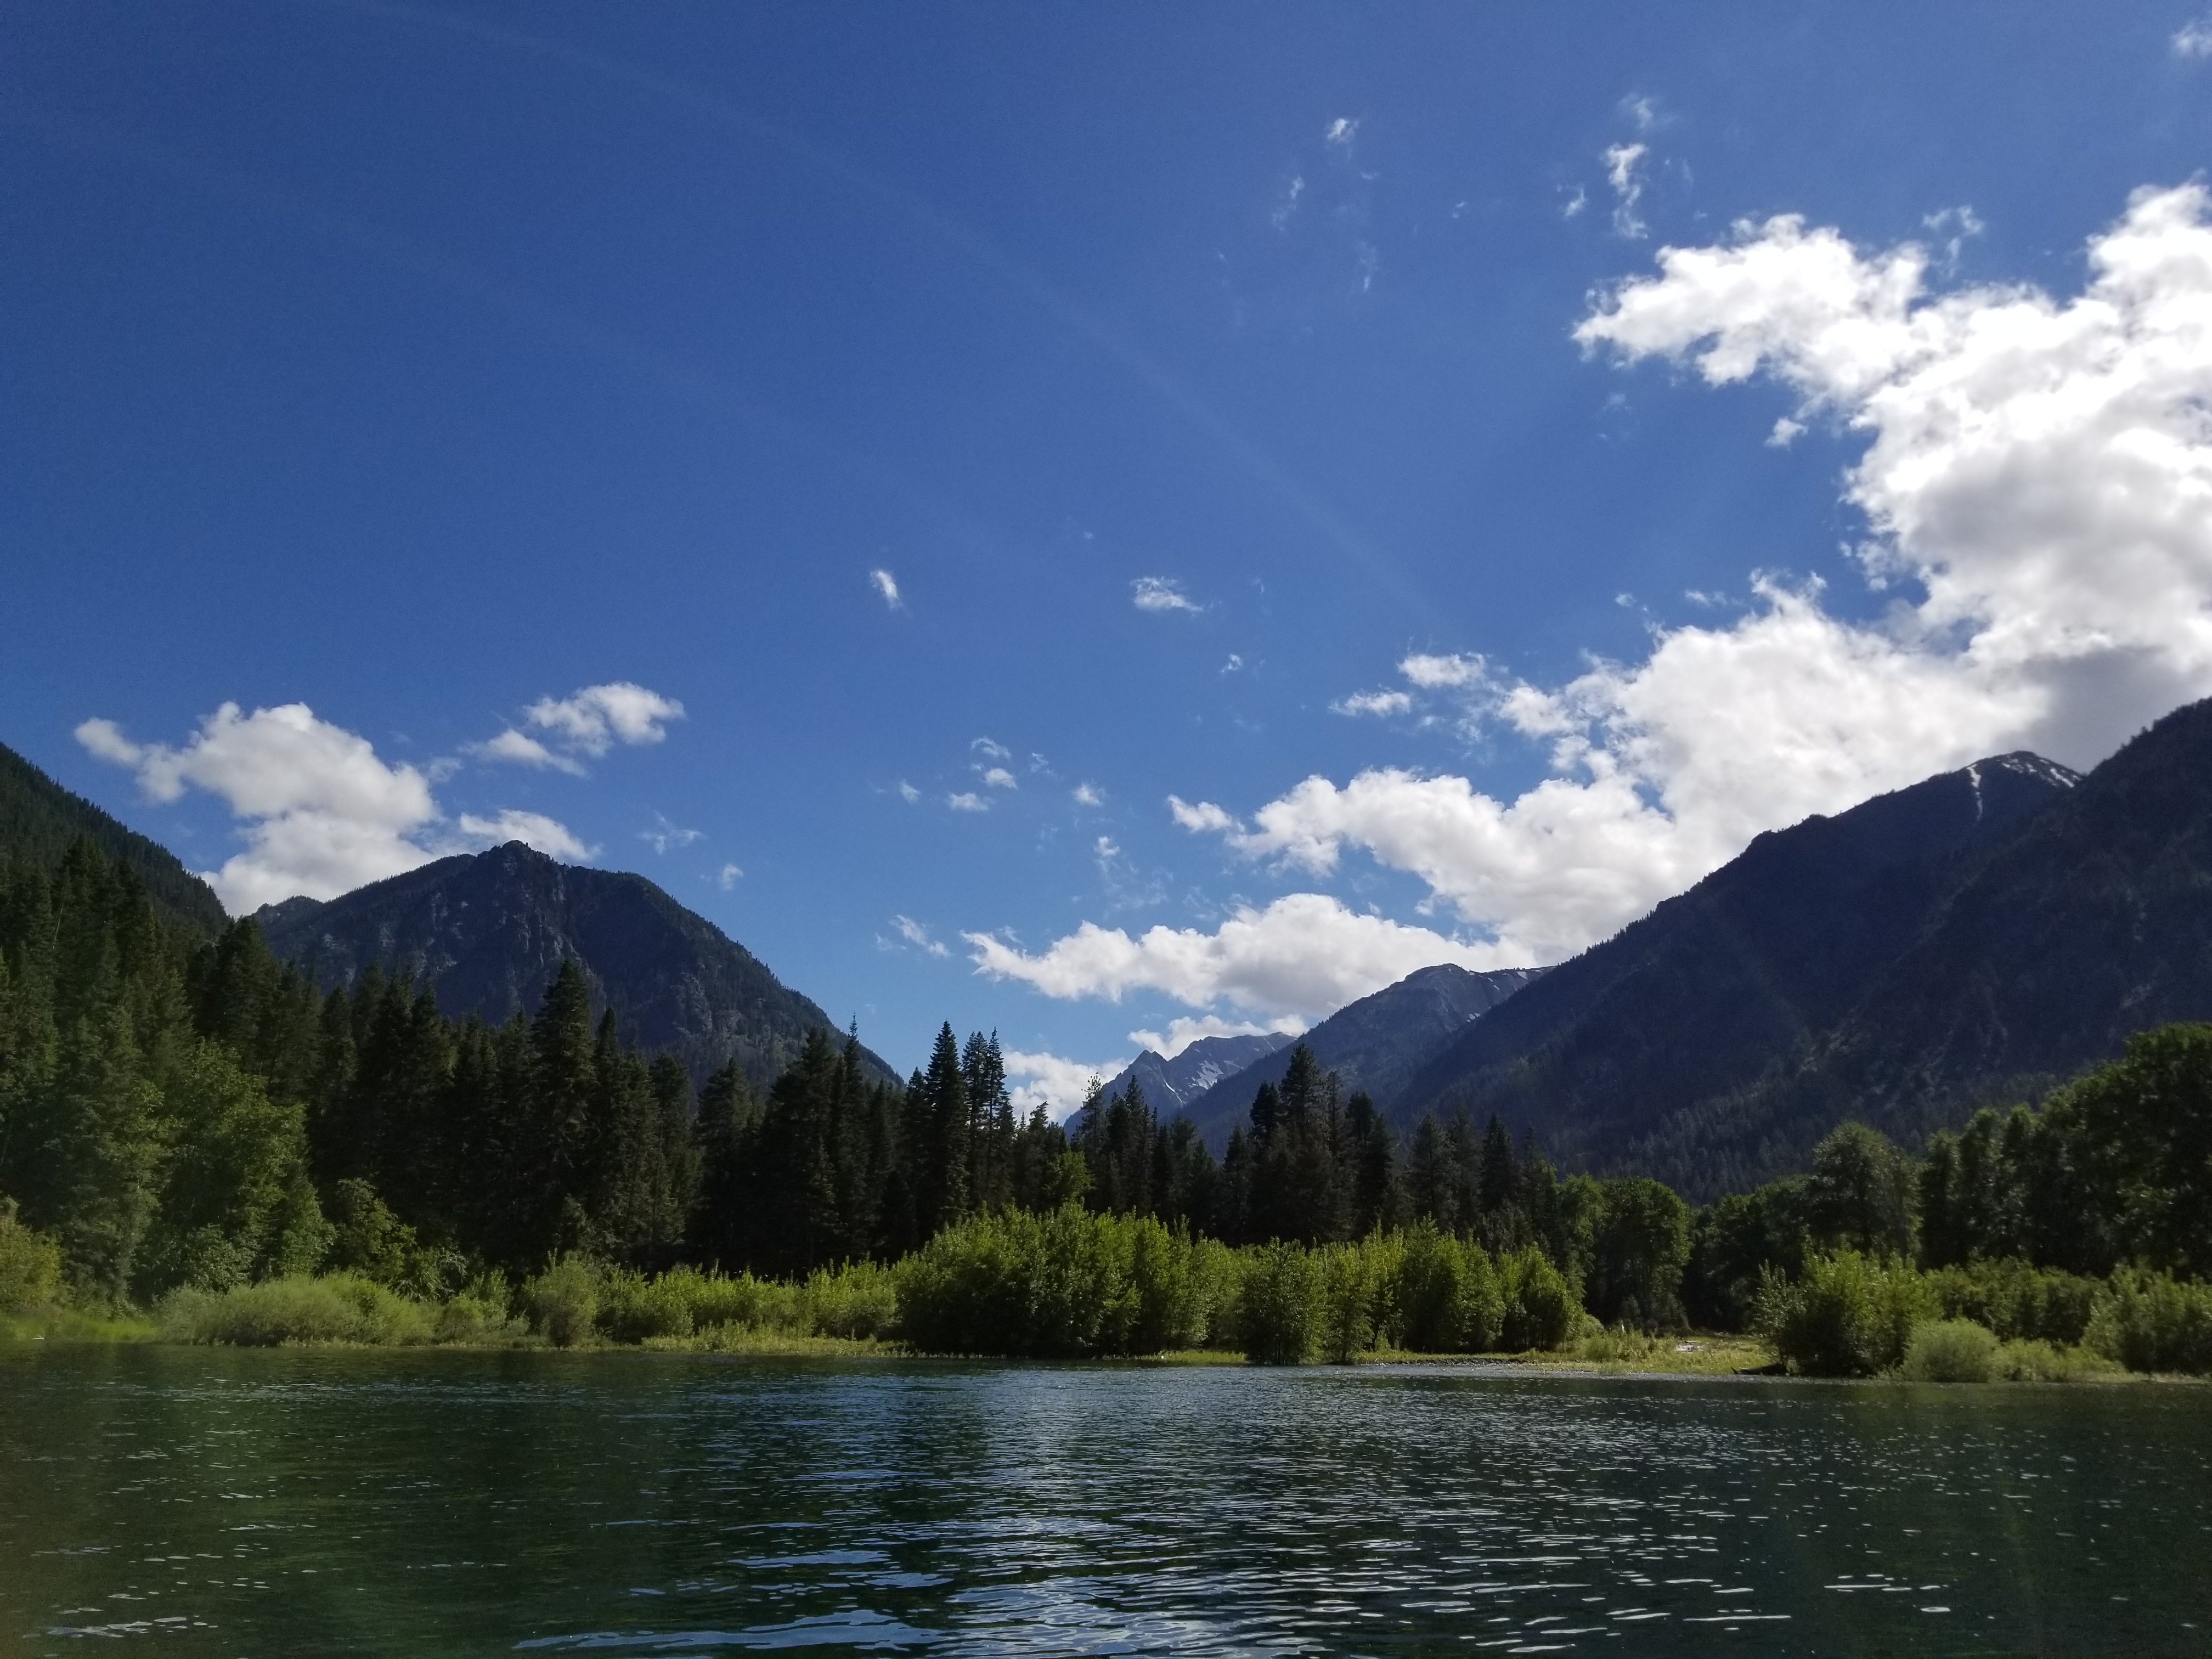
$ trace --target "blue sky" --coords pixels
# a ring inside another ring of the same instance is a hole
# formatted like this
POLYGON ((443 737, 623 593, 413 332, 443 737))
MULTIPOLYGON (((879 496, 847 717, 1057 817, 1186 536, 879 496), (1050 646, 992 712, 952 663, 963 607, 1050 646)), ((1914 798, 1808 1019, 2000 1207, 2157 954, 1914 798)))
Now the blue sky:
POLYGON ((2175 5, 1334 7, 70 5, 30 1, 0 15, 0 739, 211 872, 232 903, 345 885, 507 834, 657 879, 905 1066, 940 1021, 996 1030, 1054 1098, 1149 1035, 1299 1023, 1427 961, 1550 961, 1605 934, 1775 825, 2013 746, 2087 765, 2165 707, 2212 692, 2212 454, 2203 171, 2212 161, 2212 22, 2175 5))

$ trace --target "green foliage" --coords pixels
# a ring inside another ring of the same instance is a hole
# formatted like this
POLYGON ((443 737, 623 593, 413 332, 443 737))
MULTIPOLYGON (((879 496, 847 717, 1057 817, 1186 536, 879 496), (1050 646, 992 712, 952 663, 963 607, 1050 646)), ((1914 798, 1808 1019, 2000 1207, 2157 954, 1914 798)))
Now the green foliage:
POLYGON ((1753 1326, 1761 1285, 1770 1271, 1791 1279, 1801 1273, 1812 1247, 1806 1215, 1808 1181, 1792 1176, 1762 1187, 1753 1193, 1726 1195, 1696 1213, 1684 1273, 1682 1296, 1688 1319, 1700 1328, 1729 1332, 1748 1331, 1753 1326))
POLYGON ((422 1305, 359 1274, 337 1273, 314 1278, 283 1278, 214 1292, 186 1285, 170 1293, 158 1310, 165 1340, 256 1347, 301 1343, 354 1343, 386 1346, 425 1344, 434 1334, 433 1314, 422 1305))
POLYGON ((571 1256, 557 1259, 543 1272, 524 1282, 520 1298, 532 1329, 559 1348, 582 1346, 593 1340, 603 1296, 605 1275, 599 1265, 585 1257, 571 1256))
POLYGON ((12 1200, 0 1199, 0 1314, 15 1314, 50 1307, 58 1300, 61 1286, 61 1252, 58 1242, 21 1224, 17 1218, 15 1204, 12 1200))
POLYGON ((1413 1352, 1439 1353, 1482 1352, 1496 1347, 1503 1338, 1505 1309, 1498 1277, 1486 1252, 1474 1241, 1458 1239, 1425 1219, 1407 1231, 1400 1242, 1394 1304, 1397 1323, 1395 1336, 1398 1345, 1413 1352))
POLYGON ((1814 1151, 1813 1174, 1806 1193, 1806 1218, 1814 1241, 1824 1249, 1850 1250, 1864 1255, 1911 1259, 1912 1253, 1912 1209, 1916 1175, 1911 1161, 1877 1131, 1862 1123, 1846 1121, 1830 1133, 1814 1151))
POLYGON ((1531 1246, 1500 1257, 1498 1267, 1503 1307, 1500 1335, 1503 1347, 1510 1351, 1559 1349, 1574 1334, 1583 1312, 1567 1279, 1541 1251, 1531 1246))
POLYGON ((2039 1339, 2003 1342, 1998 1349, 1994 1371, 1996 1379, 2008 1382, 2063 1382, 2108 1377, 2117 1369, 2107 1358, 2081 1348, 2062 1347, 2039 1339))
POLYGON ((1297 1243, 1279 1242, 1250 1249, 1244 1254, 1239 1285, 1237 1325, 1239 1345, 1250 1363, 1263 1364, 1299 1364, 1313 1358, 1320 1340, 1322 1282, 1314 1255, 1297 1243))
POLYGON ((2177 1280, 2167 1274, 2136 1268, 2120 1268, 2098 1295, 2086 1338, 2086 1346, 2134 1371, 2212 1375, 2212 1285, 2177 1280))
POLYGON ((1590 1312, 1607 1326, 1626 1326, 1647 1331, 1681 1329, 1687 1322, 1680 1292, 1690 1249, 1691 1217, 1688 1206, 1666 1186, 1646 1178, 1620 1178, 1601 1182, 1584 1299, 1590 1312))
POLYGON ((1941 1268, 1926 1276, 1946 1320, 1972 1320, 2004 1339, 2040 1340, 2068 1347, 2083 1341, 2100 1281, 2035 1267, 2020 1260, 1976 1261, 1962 1266, 1941 1268))
POLYGON ((1901 1361, 1914 1326, 1935 1317, 1939 1309, 1933 1289, 1918 1272, 1901 1262, 1870 1258, 1855 1250, 1846 1249, 1809 1258, 1802 1277, 1794 1282, 1771 1273, 1761 1291, 1755 1326, 1792 1372, 1829 1376, 1867 1376, 1893 1368, 1901 1361))
POLYGON ((1151 1352, 1194 1342, 1206 1328, 1205 1284, 1194 1241, 1152 1218, 1094 1214, 1070 1204, 1046 1213, 1007 1209, 969 1218, 945 1230, 896 1266, 900 1337, 921 1352, 1064 1358, 1151 1352))
POLYGON ((1987 1382, 1996 1376, 1999 1356, 1999 1338, 1984 1326, 1966 1320, 1949 1319, 1922 1322, 1912 1329, 1899 1366, 1900 1375, 1908 1380, 1938 1382, 1987 1382))

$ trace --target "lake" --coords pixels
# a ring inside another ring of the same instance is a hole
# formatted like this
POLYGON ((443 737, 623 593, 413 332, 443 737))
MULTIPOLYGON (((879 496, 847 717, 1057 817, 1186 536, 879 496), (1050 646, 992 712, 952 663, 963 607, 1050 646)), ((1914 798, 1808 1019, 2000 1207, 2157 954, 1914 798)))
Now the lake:
POLYGON ((652 1355, 37 1347, 0 1349, 0 1654, 80 1653, 89 1638, 126 1638, 176 1656, 623 1651, 651 1656, 763 1649, 983 1653, 2203 1654, 2212 1650, 2212 1390, 2189 1387, 1936 1388, 1542 1377, 1449 1367, 1297 1370, 755 1361, 652 1355))

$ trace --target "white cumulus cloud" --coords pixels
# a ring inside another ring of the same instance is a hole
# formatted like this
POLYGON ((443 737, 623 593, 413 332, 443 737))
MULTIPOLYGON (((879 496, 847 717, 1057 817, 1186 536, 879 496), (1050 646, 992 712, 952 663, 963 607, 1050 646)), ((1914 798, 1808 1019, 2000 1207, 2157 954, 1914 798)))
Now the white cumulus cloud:
POLYGON ((890 609, 896 611, 904 608, 902 597, 896 579, 887 568, 877 568, 869 572, 869 581, 890 609))
POLYGON ((1441 654, 1410 653, 1400 661, 1399 671, 1412 684, 1425 690, 1460 689, 1487 684, 1488 666, 1482 657, 1469 653, 1441 654))
POLYGON ((556 769, 583 776, 586 769, 572 757, 556 753, 538 739, 509 726, 490 740, 466 746, 466 751, 479 760, 520 764, 544 769, 556 769))
POLYGON ((2189 21, 2180 27, 2171 39, 2171 50, 2179 57, 2200 60, 2212 58, 2212 15, 2189 21))
POLYGON ((437 848, 441 856, 464 850, 476 850, 520 841, 553 858, 580 862, 593 857, 598 849, 581 842, 562 824, 544 814, 507 808, 489 817, 464 813, 458 821, 460 836, 437 848))
POLYGON ((524 711, 530 723, 553 734, 566 748, 593 758, 603 757, 617 743, 628 745, 655 744, 665 739, 666 722, 684 718, 682 702, 629 682, 613 682, 582 688, 565 698, 542 698, 524 711))
POLYGON ((988 803, 981 795, 971 791, 951 793, 946 799, 946 805, 956 811, 981 813, 988 810, 988 803))
POLYGON ((1171 1060, 1195 1042, 1209 1037, 1270 1034, 1296 1036, 1306 1030, 1306 1023, 1295 1016, 1285 1016, 1267 1021, 1232 1020, 1210 1014, 1198 1017, 1176 1017, 1170 1021, 1164 1032, 1140 1028, 1127 1034, 1129 1040, 1141 1048, 1155 1052, 1171 1060))
POLYGON ((507 811, 489 818, 465 817, 448 830, 425 775, 410 764, 386 765, 366 738, 315 716, 307 704, 296 703, 245 711, 226 702, 180 746, 134 742, 110 720, 88 719, 75 733, 89 753, 131 769, 149 799, 171 803, 195 787, 223 799, 241 823, 245 848, 216 871, 201 872, 234 915, 298 895, 325 899, 418 866, 435 857, 510 839, 523 839, 556 856, 584 858, 590 853, 565 827, 542 815, 507 811))
POLYGON ((1049 1118, 1062 1121, 1082 1105, 1092 1085, 1114 1077, 1129 1063, 1127 1058, 1097 1063, 1082 1062, 1048 1053, 1007 1049, 1002 1054, 1007 1077, 1011 1102, 1017 1115, 1024 1116, 1038 1105, 1043 1105, 1049 1118))
MULTIPOLYGON (((1715 386, 1767 374, 1797 392, 1800 418, 1837 420, 1867 443, 1844 489, 1870 528, 1859 557, 1869 580, 1896 597, 1887 615, 1864 623, 1834 615, 1818 584, 1755 578, 1751 605, 1730 625, 1662 629, 1642 662, 1600 663, 1563 687, 1489 686, 1470 672, 1485 716, 1549 745, 1555 775, 1510 801, 1490 797, 1463 779, 1381 768, 1342 784, 1312 777, 1243 821, 1213 803, 1170 803, 1176 821, 1251 857, 1326 874, 1349 847, 1419 877, 1515 960, 1548 961, 1598 939, 1733 855, 1753 836, 1993 752, 2026 747, 2083 768, 2171 707, 2212 692, 2212 227, 2203 186, 2138 191, 2120 222, 2091 240, 2087 289, 2065 301, 2021 286, 1928 292, 1928 254, 1915 246, 1868 252, 1790 216, 1741 228, 1723 245, 1662 252, 1658 273, 1609 294, 1576 332, 1586 347, 1686 362, 1715 386)), ((1419 684, 1431 659, 1408 658, 1401 668, 1419 684)))
POLYGON ((1316 1018, 1425 966, 1449 962, 1476 969, 1504 965, 1496 945, 1462 944, 1426 929, 1352 911, 1332 896, 1309 893, 1287 895, 1261 908, 1241 907, 1213 933, 1156 926, 1138 937, 1087 921, 1036 955, 1027 954, 989 933, 963 933, 978 970, 994 978, 1015 980, 1059 1000, 1097 997, 1118 1002, 1129 991, 1152 989, 1201 1011, 1221 1000, 1259 1014, 1316 1018))
POLYGON ((1360 916, 1310 892, 1239 913, 1214 933, 1156 928, 1138 939, 1089 924, 1031 956, 973 934, 979 967, 1058 996, 1113 996, 1144 986, 1203 1008, 1216 1000, 1270 1013, 1322 1012, 1430 959, 1481 967, 1555 961, 1602 938, 1737 854, 1753 836, 1990 754, 2024 747, 2086 768, 2171 707, 2212 694, 2212 196, 2191 185, 2137 191, 2119 222, 2090 239, 2086 287, 2064 299, 2022 285, 1930 290, 1939 263, 1917 244, 1868 251, 1790 216, 1741 226, 1722 244, 1662 251, 1656 273, 1605 294, 1575 332, 1586 349, 1685 363, 1714 387, 1766 375, 1797 393, 1794 424, 1831 421, 1864 442, 1843 490, 1868 526, 1858 563, 1890 608, 1872 622, 1837 615, 1820 584, 1754 574, 1749 603, 1727 624, 1661 628, 1640 662, 1599 662, 1562 686, 1509 683, 1476 656, 1407 655, 1399 670, 1418 691, 1457 693, 1467 714, 1547 746, 1553 775, 1511 799, 1492 797, 1464 778, 1378 767, 1342 783, 1313 776, 1243 818, 1215 802, 1169 799, 1176 823, 1279 868, 1328 877, 1351 849, 1420 879, 1486 942, 1474 945, 1360 916))
POLYGON ((1397 690, 1376 690, 1352 694, 1330 703, 1332 712, 1349 716, 1394 716, 1409 712, 1413 705, 1410 694, 1397 690))
POLYGON ((1197 613, 1204 608, 1188 596, 1178 581, 1166 578, 1149 576, 1137 579, 1132 583, 1133 602, 1138 610, 1152 613, 1164 613, 1177 611, 1197 613))

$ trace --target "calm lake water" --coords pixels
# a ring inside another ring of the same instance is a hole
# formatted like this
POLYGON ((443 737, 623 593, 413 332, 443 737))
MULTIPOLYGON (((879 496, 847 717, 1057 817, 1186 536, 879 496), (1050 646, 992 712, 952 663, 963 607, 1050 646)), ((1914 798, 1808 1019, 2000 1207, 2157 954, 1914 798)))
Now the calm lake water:
POLYGON ((2212 1390, 2184 1388, 1952 1389, 1530 1379, 1443 1370, 1072 1369, 724 1361, 657 1356, 55 1349, 0 1350, 0 1655, 67 1653, 116 1637, 178 1655, 466 1654, 607 1649, 659 1655, 754 1649, 991 1653, 2202 1654, 2212 1651, 2212 1390))

